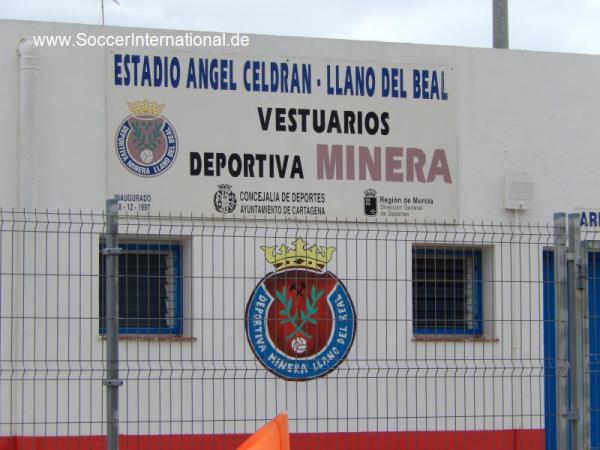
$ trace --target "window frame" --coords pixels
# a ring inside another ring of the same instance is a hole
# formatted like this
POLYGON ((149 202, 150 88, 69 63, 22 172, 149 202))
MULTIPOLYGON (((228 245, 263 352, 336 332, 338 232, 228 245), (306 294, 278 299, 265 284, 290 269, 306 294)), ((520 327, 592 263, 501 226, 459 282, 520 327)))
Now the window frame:
POLYGON ((483 305, 484 301, 483 294, 483 249, 480 247, 467 247, 447 245, 424 245, 420 246, 413 246, 411 260, 412 306, 412 323, 413 335, 424 336, 428 335, 433 336, 451 336, 482 337, 484 333, 483 324, 483 305), (415 316, 415 293, 414 284, 416 281, 412 272, 414 270, 415 256, 422 255, 428 256, 430 254, 434 256, 440 253, 447 255, 455 256, 459 254, 464 257, 470 254, 473 258, 473 283, 472 287, 474 308, 472 321, 475 325, 471 328, 451 328, 441 327, 437 328, 427 327, 417 327, 415 316))
MULTIPOLYGON (((150 336, 155 335, 166 336, 181 336, 183 333, 183 291, 182 280, 183 276, 182 263, 182 244, 179 242, 167 242, 159 240, 155 241, 144 241, 123 239, 117 246, 123 250, 122 254, 131 253, 157 252, 174 253, 174 273, 168 277, 174 281, 175 287, 175 310, 174 325, 171 327, 129 327, 119 326, 119 334, 133 336, 150 336)), ((100 326, 100 322, 102 318, 99 310, 99 332, 101 336, 106 336, 106 327, 100 326)), ((103 258, 102 250, 106 247, 106 243, 101 241, 99 256, 103 258)), ((102 283, 106 274, 99 270, 100 282, 102 283)), ((99 306, 102 301, 99 285, 99 306)), ((122 276, 119 273, 117 277, 122 276)))

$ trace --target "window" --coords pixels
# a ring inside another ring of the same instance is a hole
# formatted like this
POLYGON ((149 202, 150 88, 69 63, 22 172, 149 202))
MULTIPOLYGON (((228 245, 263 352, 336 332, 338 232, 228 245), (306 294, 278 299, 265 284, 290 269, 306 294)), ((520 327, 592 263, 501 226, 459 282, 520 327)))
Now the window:
POLYGON ((482 335, 483 330, 482 291, 482 263, 481 250, 472 248, 432 247, 414 247, 412 255, 413 328, 414 334, 482 335))
MULTIPOLYGON (((179 335, 182 331, 181 247, 176 243, 127 243, 118 245, 124 252, 118 256, 119 324, 119 334, 166 334, 179 335)), ((106 333, 106 301, 105 284, 106 268, 105 264, 106 256, 100 255, 100 334, 106 333)))

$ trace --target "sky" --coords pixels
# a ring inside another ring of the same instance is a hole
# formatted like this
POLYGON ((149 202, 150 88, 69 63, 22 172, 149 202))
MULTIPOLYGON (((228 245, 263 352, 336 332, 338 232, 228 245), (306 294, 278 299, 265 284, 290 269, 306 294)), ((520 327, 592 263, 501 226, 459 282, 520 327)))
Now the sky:
MULTIPOLYGON (((120 6, 112 0, 105 0, 105 24, 112 25, 217 32, 231 32, 417 43, 479 47, 492 47, 492 0, 301 0, 292 2, 280 0, 119 0, 120 6)), ((509 46, 514 49, 600 54, 600 0, 509 0, 509 46)), ((101 23, 101 0, 0 0, 0 17, 4 18, 96 24, 101 23)))

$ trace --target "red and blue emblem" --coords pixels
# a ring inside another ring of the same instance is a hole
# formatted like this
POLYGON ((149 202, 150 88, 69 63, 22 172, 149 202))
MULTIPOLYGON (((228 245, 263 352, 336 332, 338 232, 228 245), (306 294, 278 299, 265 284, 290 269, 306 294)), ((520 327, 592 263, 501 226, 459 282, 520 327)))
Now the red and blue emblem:
POLYGON ((142 177, 153 177, 164 173, 173 163, 177 155, 178 142, 174 128, 166 118, 161 114, 165 106, 146 100, 127 104, 131 113, 121 124, 118 129, 115 142, 117 154, 122 164, 131 172, 142 177))
POLYGON ((266 260, 274 266, 275 270, 264 277, 253 291, 247 305, 245 318, 247 339, 258 360, 271 372, 284 379, 300 381, 321 377, 334 370, 346 357, 352 345, 356 329, 356 316, 353 303, 343 283, 332 273, 324 269, 332 258, 335 248, 314 246, 309 248, 302 239, 296 239, 291 247, 262 247, 266 260))

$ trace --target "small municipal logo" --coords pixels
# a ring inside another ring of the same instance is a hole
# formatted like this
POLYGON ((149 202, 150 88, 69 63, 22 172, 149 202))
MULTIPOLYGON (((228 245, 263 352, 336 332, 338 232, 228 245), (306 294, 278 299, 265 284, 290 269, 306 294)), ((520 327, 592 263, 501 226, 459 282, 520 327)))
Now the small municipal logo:
POLYGON ((120 125, 116 135, 116 151, 121 162, 130 172, 143 177, 152 177, 160 175, 170 168, 177 155, 178 145, 177 137, 174 128, 165 117, 161 115, 165 105, 161 105, 156 102, 145 100, 127 104, 131 113, 120 125))
POLYGON ((237 205, 237 201, 235 193, 232 190, 232 186, 227 184, 220 184, 217 188, 213 201, 216 210, 221 213, 232 213, 235 209, 237 205))
POLYGON ((368 216, 373 216, 377 215, 377 194, 376 190, 372 189, 368 189, 364 191, 364 214, 368 216))
POLYGON ((275 270, 264 277, 254 289, 247 304, 245 317, 246 333, 249 344, 259 361, 270 371, 277 376, 287 380, 304 381, 323 376, 334 370, 346 357, 352 345, 356 329, 356 315, 350 295, 341 281, 325 267, 333 257, 334 247, 308 246, 306 242, 298 237, 289 248, 285 245, 261 247, 267 262, 273 265, 275 270))

